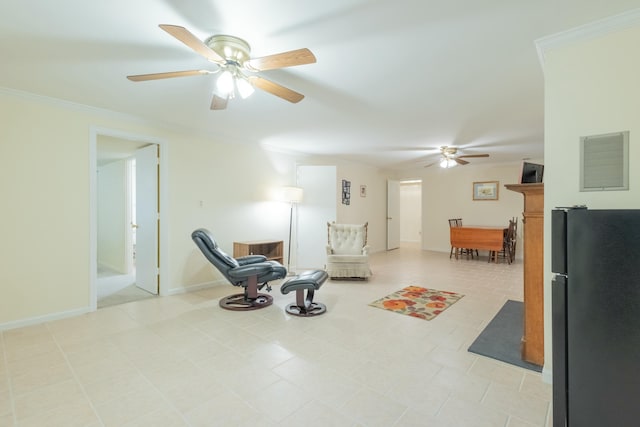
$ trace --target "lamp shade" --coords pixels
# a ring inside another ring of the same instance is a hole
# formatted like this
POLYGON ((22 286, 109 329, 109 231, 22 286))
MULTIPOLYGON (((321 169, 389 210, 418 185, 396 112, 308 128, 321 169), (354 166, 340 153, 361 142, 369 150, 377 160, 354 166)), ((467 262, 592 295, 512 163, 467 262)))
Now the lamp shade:
POLYGON ((280 201, 292 203, 300 203, 303 198, 303 189, 299 187, 290 186, 286 186, 281 188, 276 198, 280 201))

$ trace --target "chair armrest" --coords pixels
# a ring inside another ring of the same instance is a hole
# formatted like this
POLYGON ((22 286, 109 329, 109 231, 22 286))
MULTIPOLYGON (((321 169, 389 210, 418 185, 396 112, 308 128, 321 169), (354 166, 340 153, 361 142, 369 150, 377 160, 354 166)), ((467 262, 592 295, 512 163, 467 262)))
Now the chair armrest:
POLYGON ((370 247, 369 245, 365 245, 362 250, 362 254, 365 255, 369 255, 370 247))
POLYGON ((230 277, 241 280, 251 276, 259 276, 269 272, 273 270, 273 264, 266 262, 259 262, 251 264, 243 265, 231 269, 227 272, 230 277))
POLYGON ((264 262, 267 260, 266 256, 262 255, 246 255, 248 256, 244 256, 236 258, 237 263, 242 266, 243 265, 251 264, 259 262, 264 262))

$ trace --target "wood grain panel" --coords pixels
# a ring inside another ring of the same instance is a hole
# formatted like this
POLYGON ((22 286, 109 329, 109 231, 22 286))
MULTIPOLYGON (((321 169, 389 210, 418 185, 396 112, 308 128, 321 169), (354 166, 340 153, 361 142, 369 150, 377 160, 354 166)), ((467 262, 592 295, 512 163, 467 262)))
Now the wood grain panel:
POLYGON ((523 228, 524 264, 524 328, 522 342, 522 356, 523 360, 542 366, 544 362, 544 314, 543 291, 543 257, 544 183, 522 184, 505 185, 507 189, 522 193, 524 197, 523 228))

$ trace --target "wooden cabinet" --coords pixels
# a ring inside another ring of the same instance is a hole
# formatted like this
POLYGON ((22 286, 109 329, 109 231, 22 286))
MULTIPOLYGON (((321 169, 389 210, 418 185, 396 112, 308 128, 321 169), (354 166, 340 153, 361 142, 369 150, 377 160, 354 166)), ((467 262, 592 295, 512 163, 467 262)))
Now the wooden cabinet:
POLYGON ((282 264, 283 262, 283 241, 274 241, 264 240, 261 241, 234 242, 233 255, 235 258, 249 255, 262 255, 266 256, 268 260, 274 260, 282 264))
POLYGON ((524 197, 523 228, 524 264, 524 328, 522 342, 522 356, 523 360, 542 366, 544 362, 544 318, 543 285, 544 276, 543 255, 544 184, 539 183, 533 184, 518 184, 504 185, 507 189, 522 193, 524 197))

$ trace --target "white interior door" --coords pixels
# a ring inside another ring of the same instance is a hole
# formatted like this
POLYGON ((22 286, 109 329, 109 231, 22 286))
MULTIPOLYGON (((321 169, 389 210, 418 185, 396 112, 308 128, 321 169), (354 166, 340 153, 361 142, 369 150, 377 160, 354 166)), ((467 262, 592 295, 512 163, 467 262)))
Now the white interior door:
POLYGON ((387 183, 387 250, 397 249, 400 245, 400 199, 399 195, 400 189, 400 185, 399 181, 388 180, 387 183))
POLYGON ((327 227, 327 222, 335 221, 337 209, 336 203, 337 197, 336 191, 337 168, 333 166, 298 166, 297 171, 297 185, 303 188, 304 192, 303 201, 298 205, 297 252, 297 269, 323 269, 326 263, 327 227))
POLYGON ((136 240, 135 252, 136 264, 136 286, 153 294, 158 294, 159 286, 159 259, 158 244, 159 224, 158 183, 159 175, 158 154, 159 146, 154 144, 136 150, 136 190, 135 205, 136 240))

